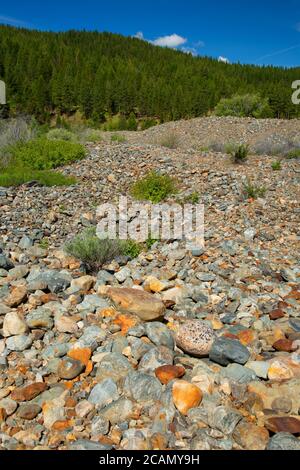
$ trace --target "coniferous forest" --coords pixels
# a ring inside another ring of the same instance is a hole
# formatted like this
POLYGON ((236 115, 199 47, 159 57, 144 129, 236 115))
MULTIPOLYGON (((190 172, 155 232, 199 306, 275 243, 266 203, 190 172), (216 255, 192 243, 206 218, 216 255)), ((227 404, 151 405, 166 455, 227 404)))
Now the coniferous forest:
POLYGON ((292 82, 300 79, 300 68, 289 69, 235 64, 226 64, 207 57, 197 57, 171 49, 156 47, 145 41, 109 33, 74 31, 58 33, 21 29, 0 25, 0 79, 6 81, 8 104, 6 112, 11 115, 21 113, 34 115, 40 122, 47 122, 54 115, 71 115, 79 110, 85 118, 101 123, 107 115, 135 113, 136 117, 154 117, 163 121, 195 117, 205 115, 212 111, 222 98, 237 94, 254 93, 268 99, 273 117, 286 118, 300 117, 300 107, 291 104, 292 82))

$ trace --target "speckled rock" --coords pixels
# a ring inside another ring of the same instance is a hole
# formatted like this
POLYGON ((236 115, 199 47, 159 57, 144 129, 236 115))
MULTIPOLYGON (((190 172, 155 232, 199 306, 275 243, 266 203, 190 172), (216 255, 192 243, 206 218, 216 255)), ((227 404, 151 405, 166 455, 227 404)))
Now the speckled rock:
POLYGON ((189 354, 197 357, 201 357, 208 356, 213 344, 215 337, 214 332, 212 329, 202 322, 197 320, 190 320, 192 321, 187 321, 178 327, 178 330, 176 336, 176 345, 185 352, 189 354))

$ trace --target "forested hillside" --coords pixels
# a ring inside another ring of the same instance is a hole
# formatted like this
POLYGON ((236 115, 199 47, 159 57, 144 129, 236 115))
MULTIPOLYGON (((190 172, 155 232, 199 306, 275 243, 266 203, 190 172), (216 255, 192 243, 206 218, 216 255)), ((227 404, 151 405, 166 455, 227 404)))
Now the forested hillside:
POLYGON ((156 47, 144 41, 108 33, 71 31, 62 33, 41 32, 4 26, 0 26, 0 78, 7 83, 9 108, 11 113, 18 112, 33 114, 41 121, 47 121, 53 113, 71 114, 78 110, 82 112, 84 116, 97 122, 103 121, 106 113, 112 114, 120 113, 128 115, 133 112, 138 116, 156 117, 164 121, 205 115, 214 108, 221 98, 231 96, 236 93, 258 93, 269 99, 272 111, 274 117, 290 118, 300 116, 300 107, 292 104, 291 99, 292 92, 291 85, 293 81, 300 79, 300 69, 284 69, 272 67, 243 66, 238 64, 225 64, 209 58, 192 56, 178 51, 156 47))

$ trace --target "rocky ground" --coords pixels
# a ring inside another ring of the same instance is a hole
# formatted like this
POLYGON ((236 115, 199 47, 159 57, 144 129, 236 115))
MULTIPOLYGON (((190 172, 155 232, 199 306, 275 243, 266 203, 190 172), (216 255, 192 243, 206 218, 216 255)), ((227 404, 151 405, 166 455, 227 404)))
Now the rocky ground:
MULTIPOLYGON (((193 129, 192 122, 169 124, 182 132, 183 145, 177 151, 146 143, 145 136, 165 131, 158 128, 128 137, 128 142, 120 145, 105 142, 90 147, 87 159, 64 169, 63 173, 78 176, 79 185, 67 188, 42 188, 29 184, 17 189, 0 189, 0 449, 144 449, 209 450, 300 449, 300 340, 299 189, 300 169, 298 160, 283 160, 281 171, 272 171, 273 156, 251 156, 245 165, 233 165, 226 155, 200 151, 186 129, 193 129), (83 228, 96 223, 95 211, 99 204, 118 200, 119 195, 127 195, 133 182, 152 168, 177 177, 180 193, 174 198, 182 200, 196 190, 205 206, 205 249, 198 253, 190 253, 182 241, 158 243, 135 259, 119 258, 93 276, 87 275, 79 261, 66 255, 62 249, 65 241, 83 228), (265 197, 254 200, 245 198, 242 185, 247 178, 266 188, 265 197)), ((207 140, 216 137, 214 122, 218 122, 219 134, 239 134, 240 126, 259 140, 262 134, 254 126, 267 126, 272 134, 286 128, 294 135, 297 131, 298 122, 270 121, 241 120, 232 124, 213 119, 207 122, 207 140)))

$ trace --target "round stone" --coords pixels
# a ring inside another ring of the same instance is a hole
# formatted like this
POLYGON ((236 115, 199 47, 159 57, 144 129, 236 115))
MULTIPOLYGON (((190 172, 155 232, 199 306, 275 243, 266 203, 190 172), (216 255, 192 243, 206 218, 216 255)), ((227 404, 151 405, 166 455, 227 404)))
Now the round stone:
POLYGON ((85 365, 81 362, 77 360, 75 360, 71 358, 64 358, 60 363, 57 371, 60 378, 67 380, 71 380, 75 378, 83 372, 85 368, 85 365))
POLYGON ((191 355, 199 357, 208 356, 212 346, 215 338, 214 331, 204 323, 198 320, 190 320, 181 325, 180 324, 176 337, 176 345, 185 352, 191 355))

